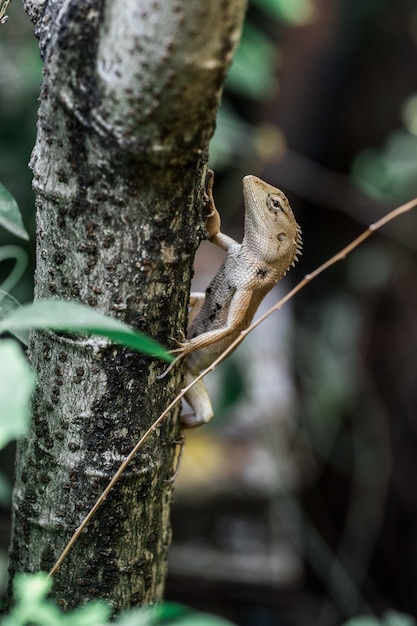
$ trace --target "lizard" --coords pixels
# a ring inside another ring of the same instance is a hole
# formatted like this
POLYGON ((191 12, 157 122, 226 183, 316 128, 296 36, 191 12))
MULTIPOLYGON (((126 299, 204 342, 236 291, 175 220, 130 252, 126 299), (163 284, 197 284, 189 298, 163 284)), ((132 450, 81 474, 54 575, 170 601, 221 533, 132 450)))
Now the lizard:
MULTIPOLYGON (((187 385, 191 382, 219 356, 250 323, 260 303, 265 296, 295 263, 302 248, 301 230, 295 219, 288 200, 282 191, 252 175, 243 177, 243 190, 245 210, 244 236, 241 244, 221 232, 221 218, 215 206, 213 195, 214 172, 209 170, 205 201, 207 212, 205 225, 208 240, 224 250, 226 255, 221 266, 204 293, 190 293, 190 308, 187 337, 176 342, 178 347, 171 351, 179 359, 185 358, 187 385)), ((213 416, 213 409, 204 383, 201 379, 186 393, 185 398, 193 410, 192 414, 182 415, 183 426, 192 427, 207 423, 213 416)))

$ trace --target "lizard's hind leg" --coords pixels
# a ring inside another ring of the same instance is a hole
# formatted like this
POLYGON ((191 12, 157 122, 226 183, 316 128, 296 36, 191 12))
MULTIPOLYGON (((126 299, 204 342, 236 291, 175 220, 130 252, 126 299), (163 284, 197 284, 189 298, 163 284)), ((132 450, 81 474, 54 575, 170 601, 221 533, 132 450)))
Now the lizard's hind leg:
MULTIPOLYGON (((209 422, 213 416, 213 410, 209 396, 203 380, 200 380, 186 393, 185 398, 193 410, 193 413, 182 414, 181 419, 184 427, 195 427, 209 422)), ((195 378, 195 374, 187 373, 186 380, 188 386, 195 378)))

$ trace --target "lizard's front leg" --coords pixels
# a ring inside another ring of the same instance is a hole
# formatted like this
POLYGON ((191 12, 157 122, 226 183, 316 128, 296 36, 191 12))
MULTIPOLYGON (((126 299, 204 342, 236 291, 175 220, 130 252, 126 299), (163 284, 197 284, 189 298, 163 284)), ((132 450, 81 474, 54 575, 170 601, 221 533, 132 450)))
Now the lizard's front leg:
POLYGON ((231 238, 221 232, 221 220, 220 215, 216 208, 213 195, 214 175, 214 171, 210 169, 208 171, 208 179, 207 188, 205 196, 205 202, 207 214, 205 225, 206 233, 207 231, 208 240, 223 249, 227 251, 231 245, 237 243, 231 238))
POLYGON ((236 291, 230 304, 226 322, 224 326, 215 330, 207 331, 188 340, 177 343, 179 347, 169 352, 176 355, 180 358, 184 357, 196 350, 207 347, 220 341, 226 338, 240 328, 245 318, 252 299, 252 294, 250 290, 236 291))

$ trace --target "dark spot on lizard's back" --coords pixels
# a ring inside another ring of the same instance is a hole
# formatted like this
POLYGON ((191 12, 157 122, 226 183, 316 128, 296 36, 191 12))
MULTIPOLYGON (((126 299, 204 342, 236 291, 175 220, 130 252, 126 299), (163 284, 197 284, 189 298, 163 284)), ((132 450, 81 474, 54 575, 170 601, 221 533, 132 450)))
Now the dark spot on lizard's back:
POLYGON ((223 307, 222 305, 218 303, 214 303, 214 309, 212 313, 210 314, 208 318, 210 322, 214 322, 217 316, 217 314, 223 307))
POLYGON ((256 272, 256 276, 261 278, 265 278, 267 276, 268 272, 269 271, 265 268, 258 268, 256 272))
POLYGON ((212 289, 209 285, 209 287, 207 287, 206 292, 207 296, 208 294, 209 296, 212 291, 212 289))

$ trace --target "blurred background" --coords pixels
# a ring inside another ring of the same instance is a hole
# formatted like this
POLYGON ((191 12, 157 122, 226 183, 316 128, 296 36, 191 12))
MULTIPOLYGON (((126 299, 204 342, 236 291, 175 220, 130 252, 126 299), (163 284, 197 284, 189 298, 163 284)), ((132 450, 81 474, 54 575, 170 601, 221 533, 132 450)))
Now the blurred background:
MULTIPOLYGON (((416 214, 410 212, 377 233, 345 260, 315 280, 257 330, 208 380, 216 415, 210 426, 187 434, 172 516, 173 538, 166 598, 223 615, 241 626, 306 625, 335 626, 359 615, 370 614, 387 624, 392 622, 392 610, 410 615, 400 623, 412 624, 417 612, 417 366, 416 214)), ((215 199, 223 219, 223 230, 240 240, 243 222, 242 177, 251 172, 285 191, 303 232, 304 255, 269 298, 266 307, 391 209, 417 195, 417 3, 409 0, 251 0, 241 45, 228 78, 209 161, 216 172, 215 199)), ((18 2, 9 4, 9 22, 0 28, 0 180, 17 199, 32 238, 25 247, 30 259, 28 271, 11 292, 21 303, 31 300, 34 250, 34 205, 28 161, 34 142, 41 67, 31 25, 18 2)), ((222 258, 214 247, 204 242, 197 256, 194 288, 204 290, 222 258)), ((8 543, 9 495, 2 495, 2 550, 8 543)), ((8 448, 0 463, 10 477, 13 452, 8 448)), ((23 244, 1 230, 0 246, 23 244)), ((10 272, 12 261, 1 261, 0 280, 10 272)))

